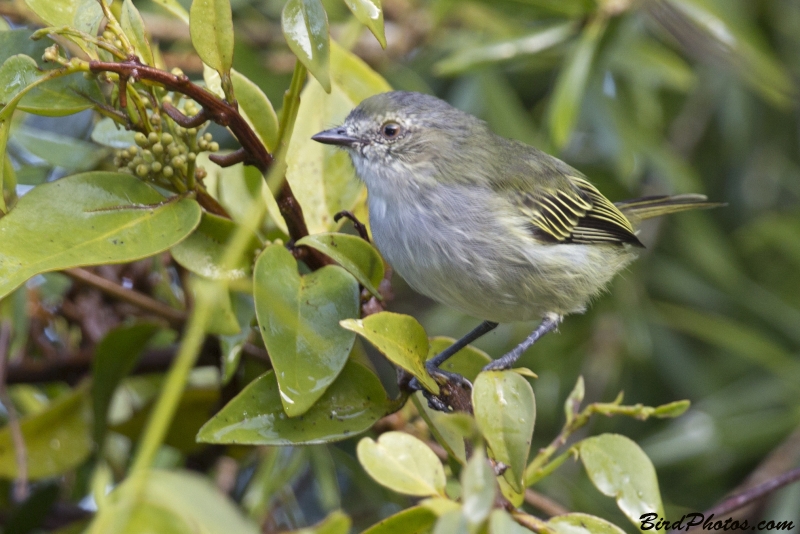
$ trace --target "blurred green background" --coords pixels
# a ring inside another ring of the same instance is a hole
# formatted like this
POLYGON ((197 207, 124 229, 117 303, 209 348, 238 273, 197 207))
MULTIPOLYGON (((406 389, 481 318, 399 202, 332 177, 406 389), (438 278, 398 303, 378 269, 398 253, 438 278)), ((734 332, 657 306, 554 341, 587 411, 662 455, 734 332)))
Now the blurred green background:
MULTIPOLYGON (((388 46, 383 51, 373 36, 356 23, 341 0, 324 0, 334 38, 366 60, 396 88, 432 93, 486 120, 497 133, 533 144, 583 171, 612 201, 649 194, 698 192, 729 205, 709 212, 681 214, 646 225, 641 232, 646 251, 583 316, 570 317, 520 361, 540 375, 534 385, 538 406, 534 448, 547 444, 563 426, 563 402, 580 374, 586 379, 587 401, 609 401, 624 390, 626 403, 656 405, 684 398, 692 401, 692 409, 678 420, 638 422, 624 418, 595 420, 581 436, 616 431, 640 443, 655 464, 669 518, 708 508, 749 477, 769 478, 800 464, 800 156, 800 117, 797 104, 800 64, 800 3, 795 0, 438 0, 383 0, 388 46)), ((273 484, 280 506, 271 505, 275 527, 297 525, 306 507, 277 487, 303 479, 303 469, 288 470, 293 478, 281 480, 279 468, 303 462, 338 462, 343 508, 362 527, 408 503, 364 481, 347 442, 329 455, 314 448, 271 450, 253 475, 273 484)), ((278 107, 295 63, 280 31, 281 0, 233 0, 236 33, 235 68, 258 84, 278 107)), ((568 508, 604 516, 619 525, 628 524, 613 502, 597 493, 578 464, 568 462, 536 488, 568 508)), ((154 39, 160 43, 166 63, 198 79, 202 66, 191 48, 188 31, 170 19, 155 2, 136 2, 154 39)), ((388 309, 417 316, 431 335, 461 336, 477 323, 411 292, 395 277, 396 299, 388 309)), ((800 485, 776 492, 756 515, 800 523, 800 485)), ((503 325, 476 344, 496 357, 526 336, 533 324, 503 325)), ((20 184, 37 184, 57 166, 44 160, 18 174, 20 184)), ((19 4, 3 0, 0 13, 14 17, 19 4)))

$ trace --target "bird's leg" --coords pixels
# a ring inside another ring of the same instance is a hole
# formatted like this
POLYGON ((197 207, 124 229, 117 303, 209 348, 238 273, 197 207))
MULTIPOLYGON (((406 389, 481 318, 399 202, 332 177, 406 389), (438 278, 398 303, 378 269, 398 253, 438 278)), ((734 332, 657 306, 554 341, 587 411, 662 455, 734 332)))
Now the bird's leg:
POLYGON ((500 358, 490 363, 484 367, 484 371, 490 371, 505 370, 510 368, 528 348, 544 335, 552 330, 556 329, 562 317, 556 314, 548 314, 534 331, 521 343, 511 351, 500 358))
MULTIPOLYGON (((440 383, 444 382, 462 387, 464 389, 471 389, 471 383, 461 375, 442 370, 438 367, 456 353, 473 341, 497 327, 499 323, 484 321, 479 325, 439 354, 425 362, 426 371, 440 383)), ((416 379, 412 379, 409 385, 413 390, 421 390, 428 401, 429 407, 441 411, 448 411, 448 404, 444 399, 436 396, 423 388, 416 379)))

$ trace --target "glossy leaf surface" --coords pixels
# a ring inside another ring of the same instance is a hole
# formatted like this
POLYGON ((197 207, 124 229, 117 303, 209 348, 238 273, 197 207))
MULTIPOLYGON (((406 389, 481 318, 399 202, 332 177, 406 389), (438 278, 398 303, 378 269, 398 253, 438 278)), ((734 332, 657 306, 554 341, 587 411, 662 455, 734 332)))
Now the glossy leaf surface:
POLYGON ((0 234, 4 235, 0 247, 0 296, 4 296, 35 274, 82 265, 125 262, 147 257, 167 249, 185 238, 199 223, 201 211, 195 200, 185 199, 161 204, 165 199, 152 188, 130 175, 106 172, 93 172, 72 176, 36 187, 21 199, 13 211, 0 220, 0 234))
POLYGON ((307 236, 298 241, 296 245, 305 245, 320 251, 334 260, 357 279, 365 288, 378 298, 382 298, 377 289, 384 276, 384 266, 381 256, 373 246, 360 237, 341 233, 324 233, 307 236))
POLYGON ((324 443, 342 440, 358 434, 370 428, 374 422, 396 408, 388 399, 379 379, 367 368, 357 363, 348 362, 337 379, 324 394, 302 417, 289 418, 284 411, 279 390, 273 370, 268 372, 253 381, 217 414, 202 427, 197 438, 200 442, 273 445, 286 445, 324 443))
POLYGON ((403 432, 390 431, 383 434, 375 441, 370 438, 363 438, 356 447, 359 461, 368 474, 379 483, 399 493, 416 496, 443 495, 446 481, 442 464, 434 452, 424 443, 417 438, 403 432))
POLYGON ((339 321, 359 315, 359 291, 355 279, 338 266, 329 265, 304 276, 299 275, 296 260, 282 244, 275 244, 266 248, 257 260, 254 275, 256 313, 263 338, 275 370, 285 411, 290 416, 300 415, 307 411, 322 395, 344 367, 356 336, 340 326, 339 321))
POLYGON ((381 4, 381 0, 344 0, 346 4, 356 18, 370 30, 379 42, 382 48, 386 48, 386 40, 384 26, 384 17, 381 4))
POLYGON ((327 14, 320 0, 289 0, 284 7, 281 21, 283 32, 289 47, 299 60, 318 81, 327 94, 331 92, 330 66, 330 40, 327 14))
POLYGON ((614 434, 602 434, 582 440, 578 445, 579 453, 588 474, 594 485, 604 494, 615 498, 620 509, 635 525, 639 525, 640 515, 655 512, 663 517, 664 513, 655 470, 651 461, 637 444, 625 436, 614 434))
POLYGON ((475 381, 472 396, 475 419, 492 453, 494 459, 509 466, 503 475, 505 479, 515 491, 521 492, 523 488, 522 478, 530 450, 536 411, 536 404, 532 389, 526 379, 512 371, 488 371, 480 374, 475 381))
POLYGON ((425 359, 428 353, 428 340, 424 328, 411 316, 389 312, 381 312, 362 319, 354 319, 342 321, 342 326, 357 333, 367 339, 391 361, 414 376, 429 390, 438 394, 439 390, 438 385, 425 369, 425 359))
POLYGON ((393 534, 402 532, 404 534, 428 534, 435 523, 437 519, 437 515, 424 506, 416 506, 401 511, 379 522, 362 532, 362 534, 393 534))

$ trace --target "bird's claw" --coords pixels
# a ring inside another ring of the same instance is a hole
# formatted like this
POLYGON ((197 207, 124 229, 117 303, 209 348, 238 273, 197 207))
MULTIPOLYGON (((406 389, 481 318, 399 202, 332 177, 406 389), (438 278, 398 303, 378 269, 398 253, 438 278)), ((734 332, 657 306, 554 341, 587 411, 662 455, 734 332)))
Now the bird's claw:
MULTIPOLYGON (((465 392, 468 397, 472 389, 472 383, 461 375, 443 370, 433 366, 425 366, 428 373, 440 386, 440 392, 438 395, 429 391, 421 384, 417 378, 413 378, 409 383, 409 387, 413 390, 421 391, 423 395, 427 400, 430 408, 438 411, 449 412, 459 409, 452 401, 455 396, 461 397, 465 392)), ((456 404, 462 404, 457 401, 456 404)))

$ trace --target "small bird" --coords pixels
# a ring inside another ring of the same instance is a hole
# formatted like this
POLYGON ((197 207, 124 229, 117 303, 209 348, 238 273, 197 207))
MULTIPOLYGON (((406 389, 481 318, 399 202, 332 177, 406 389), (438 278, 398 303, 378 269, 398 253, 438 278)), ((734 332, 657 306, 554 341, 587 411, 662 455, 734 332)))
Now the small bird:
POLYGON ((691 209, 715 207, 703 195, 650 196, 612 204, 581 173, 560 160, 526 144, 494 134, 483 121, 435 97, 419 93, 395 91, 376 95, 362 101, 340 126, 315 134, 313 140, 343 148, 349 154, 358 177, 367 185, 369 218, 375 244, 392 267, 418 292, 484 322, 425 365, 432 377, 455 378, 438 367, 451 355, 503 322, 541 320, 541 324, 516 348, 486 366, 486 370, 508 369, 539 337, 556 328, 565 315, 584 312, 589 302, 601 292, 613 276, 634 260, 641 245, 634 228, 643 219, 691 209))

